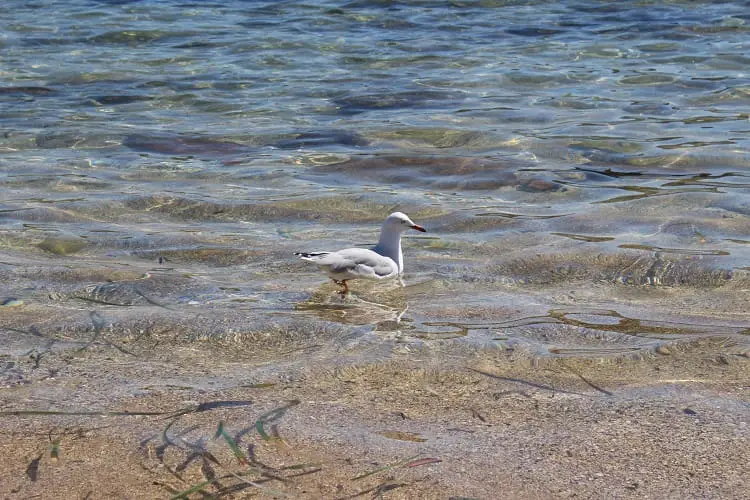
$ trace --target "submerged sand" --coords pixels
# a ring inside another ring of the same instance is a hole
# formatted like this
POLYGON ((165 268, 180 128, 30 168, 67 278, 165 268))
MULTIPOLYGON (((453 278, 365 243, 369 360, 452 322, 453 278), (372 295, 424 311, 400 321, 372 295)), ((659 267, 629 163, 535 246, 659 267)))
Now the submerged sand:
MULTIPOLYGON (((170 498, 185 492, 185 498, 654 498, 746 498, 750 404, 750 360, 747 352, 729 350, 720 338, 686 343, 636 359, 542 359, 503 349, 456 353, 455 349, 433 345, 404 349, 385 362, 355 362, 322 352, 266 352, 262 356, 211 343, 184 348, 137 342, 125 347, 104 335, 82 346, 59 342, 56 349, 3 359, 0 464, 3 498, 170 498)), ((27 339, 29 344, 51 342, 38 337, 27 339)))

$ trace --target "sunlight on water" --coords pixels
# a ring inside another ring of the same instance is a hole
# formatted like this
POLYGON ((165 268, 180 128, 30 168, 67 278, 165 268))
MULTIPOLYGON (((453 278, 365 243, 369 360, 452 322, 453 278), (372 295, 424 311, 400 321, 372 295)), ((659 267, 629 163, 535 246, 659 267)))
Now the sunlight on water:
POLYGON ((647 9, 624 3, 599 9, 582 2, 520 4, 499 2, 309 3, 48 2, 39 8, 12 0, 0 6, 3 62, 0 92, 5 128, 0 140, 0 265, 6 326, 25 327, 55 311, 44 332, 69 331, 90 323, 91 310, 107 320, 113 337, 181 330, 171 341, 244 339, 243 333, 272 329, 280 342, 306 342, 297 329, 301 321, 333 336, 364 327, 360 342, 459 343, 482 349, 517 349, 533 356, 622 356, 653 351, 661 345, 719 334, 747 344, 750 242, 750 87, 745 76, 748 16, 741 3, 657 2, 647 9), (317 270, 293 259, 293 252, 375 244, 383 216, 400 209, 429 230, 426 235, 405 240, 406 287, 353 282, 354 294, 341 300, 317 270))

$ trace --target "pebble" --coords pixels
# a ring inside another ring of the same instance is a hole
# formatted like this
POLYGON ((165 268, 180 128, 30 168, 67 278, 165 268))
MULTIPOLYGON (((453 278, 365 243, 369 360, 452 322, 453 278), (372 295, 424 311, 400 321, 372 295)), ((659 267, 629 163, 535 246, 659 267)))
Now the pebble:
POLYGON ((14 298, 10 298, 3 301, 2 304, 3 307, 16 307, 24 305, 24 304, 23 300, 18 299, 14 298))
POLYGON ((660 346, 655 349, 656 353, 664 355, 670 355, 672 352, 669 348, 663 345, 660 346))
POLYGON ((562 186, 556 183, 542 179, 532 179, 527 182, 525 182, 521 185, 519 189, 523 191, 532 192, 545 192, 558 191, 562 190, 562 186))

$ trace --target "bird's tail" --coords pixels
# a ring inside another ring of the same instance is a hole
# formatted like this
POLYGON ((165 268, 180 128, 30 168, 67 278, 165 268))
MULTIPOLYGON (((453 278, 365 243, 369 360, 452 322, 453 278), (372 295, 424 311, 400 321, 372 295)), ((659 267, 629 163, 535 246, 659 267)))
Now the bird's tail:
POLYGON ((304 260, 313 260, 317 257, 321 257, 329 254, 331 252, 296 252, 293 254, 304 260))

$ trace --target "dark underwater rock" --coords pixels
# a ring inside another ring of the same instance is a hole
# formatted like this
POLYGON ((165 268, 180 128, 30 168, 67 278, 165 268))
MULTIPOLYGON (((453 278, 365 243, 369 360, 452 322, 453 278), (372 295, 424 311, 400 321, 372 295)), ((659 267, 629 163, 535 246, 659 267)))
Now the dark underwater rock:
POLYGON ((303 132, 293 137, 278 141, 274 146, 284 149, 293 149, 315 147, 319 147, 333 145, 356 146, 360 147, 369 145, 369 141, 358 133, 344 130, 324 130, 320 131, 303 132))
POLYGON ((131 134, 124 139, 123 145, 133 150, 168 155, 216 156, 226 156, 246 154, 253 150, 249 147, 241 144, 205 137, 191 137, 164 135, 131 134))
POLYGON ((360 179, 368 179, 390 185, 412 185, 447 190, 487 190, 516 185, 520 182, 515 173, 521 164, 511 161, 465 157, 399 156, 353 158, 344 162, 316 167, 315 171, 335 174, 360 179))
POLYGON ((439 102, 443 102, 458 99, 459 95, 455 93, 431 90, 422 90, 418 91, 409 91, 394 93, 387 93, 360 95, 338 98, 333 101, 339 108, 339 111, 344 114, 353 114, 375 110, 381 110, 411 108, 424 108, 432 106, 439 102))

